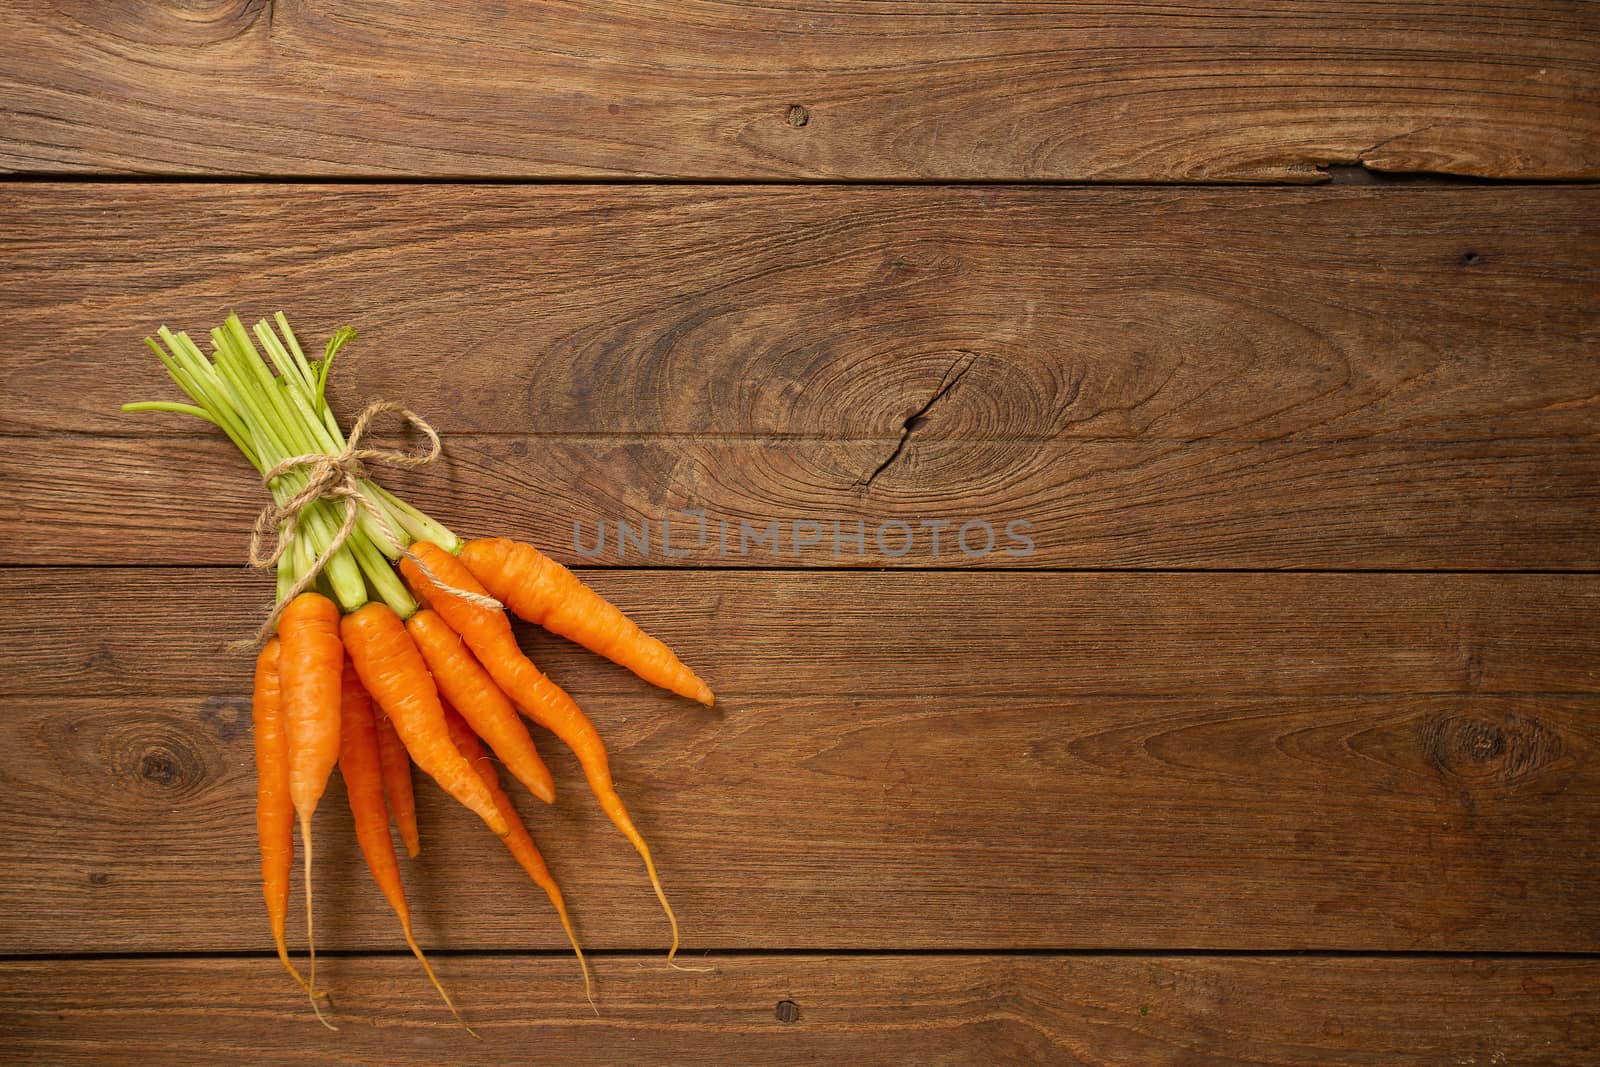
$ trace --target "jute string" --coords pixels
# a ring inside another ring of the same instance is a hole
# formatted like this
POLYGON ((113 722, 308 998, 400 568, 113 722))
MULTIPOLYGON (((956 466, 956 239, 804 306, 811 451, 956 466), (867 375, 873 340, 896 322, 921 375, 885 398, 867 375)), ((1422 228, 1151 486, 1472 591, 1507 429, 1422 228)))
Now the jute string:
MULTIPOLYGON (((252 568, 270 569, 293 547, 305 510, 318 500, 344 500, 343 522, 325 548, 273 608, 252 641, 234 643, 240 649, 257 649, 273 634, 283 610, 294 598, 311 588, 328 563, 350 537, 363 509, 388 543, 403 545, 384 512, 359 486, 369 464, 401 468, 417 468, 436 462, 443 451, 439 435, 425 420, 400 404, 379 400, 366 408, 350 431, 344 449, 336 454, 312 453, 286 458, 265 473, 262 483, 269 488, 274 480, 293 470, 305 469, 306 485, 285 502, 267 504, 257 517, 250 540, 249 561, 252 568), (362 439, 377 416, 393 413, 426 436, 430 445, 424 454, 361 446, 362 439)), ((504 610, 499 600, 446 584, 422 560, 407 547, 401 553, 421 571, 437 592, 459 598, 490 610, 504 610)))

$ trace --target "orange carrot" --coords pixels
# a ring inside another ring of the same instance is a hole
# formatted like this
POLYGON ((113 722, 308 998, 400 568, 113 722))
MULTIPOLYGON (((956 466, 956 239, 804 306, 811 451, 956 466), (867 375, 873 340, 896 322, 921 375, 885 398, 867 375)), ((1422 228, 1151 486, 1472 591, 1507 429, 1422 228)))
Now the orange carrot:
POLYGON ((380 709, 374 712, 386 805, 393 817, 410 858, 414 858, 420 853, 420 841, 417 822, 410 759, 389 718, 380 709))
POLYGON ((411 758, 449 794, 481 817, 497 835, 504 836, 509 830, 487 790, 450 741, 437 689, 420 652, 397 614, 383 602, 373 601, 343 618, 341 629, 347 650, 363 685, 392 721, 411 758))
POLYGON ((512 773, 534 795, 549 804, 554 802, 554 782, 523 722, 505 695, 457 635, 434 610, 419 610, 405 624, 423 656, 445 701, 459 711, 477 735, 484 739, 512 773))
POLYGON ((257 821, 264 895, 269 921, 279 959, 301 987, 309 992, 309 986, 291 962, 287 953, 285 930, 293 859, 294 809, 289 796, 288 742, 283 723, 279 670, 280 642, 275 637, 262 649, 257 660, 252 708, 257 775, 257 821))
POLYGON ((288 742, 290 796, 298 819, 304 851, 308 954, 308 989, 317 1018, 330 1029, 336 1029, 322 1014, 314 993, 316 964, 312 915, 312 816, 338 758, 342 671, 344 651, 339 635, 339 611, 332 601, 317 593, 307 591, 290 602, 279 618, 281 698, 288 742))
MULTIPOLYGON (((399 566, 414 590, 458 632, 494 680, 528 716, 557 735, 574 752, 603 811, 637 850, 672 929, 671 962, 679 946, 678 923, 659 880, 648 846, 630 818, 612 780, 605 748, 594 726, 568 694, 546 676, 520 651, 505 612, 491 610, 439 590, 410 557, 404 557, 399 566)), ((484 589, 461 562, 434 544, 418 541, 410 549, 443 584, 485 596, 484 589)))
POLYGON ((544 890, 556 911, 580 964, 584 978, 586 995, 593 1006, 591 977, 581 947, 574 931, 564 899, 540 852, 501 786, 492 762, 467 721, 455 709, 446 705, 446 718, 451 737, 460 752, 478 773, 510 826, 511 833, 503 839, 510 852, 534 883, 544 890))
POLYGON ((651 683, 709 706, 715 701, 711 689, 662 642, 646 634, 621 611, 577 578, 573 573, 532 546, 504 538, 469 540, 461 550, 460 560, 491 595, 506 604, 519 617, 569 639, 625 667, 651 683))
POLYGON ((384 788, 377 727, 370 698, 351 664, 346 663, 343 673, 339 767, 345 783, 357 839, 372 876, 399 919, 405 941, 424 968, 429 979, 459 1022, 470 1031, 414 938, 410 914, 391 837, 384 788))

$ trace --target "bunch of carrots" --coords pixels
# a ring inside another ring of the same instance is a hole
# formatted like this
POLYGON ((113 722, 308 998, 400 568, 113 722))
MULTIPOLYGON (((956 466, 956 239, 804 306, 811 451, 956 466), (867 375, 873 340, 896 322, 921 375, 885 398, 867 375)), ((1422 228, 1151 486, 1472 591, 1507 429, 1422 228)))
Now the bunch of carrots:
POLYGON ((519 648, 504 609, 627 667, 649 682, 710 706, 712 690, 668 649, 558 563, 528 545, 501 538, 466 541, 371 479, 369 464, 414 465, 438 456, 439 439, 426 424, 395 404, 375 404, 345 436, 325 397, 333 357, 355 332, 338 330, 318 360, 308 360, 284 315, 247 330, 235 314, 212 332, 209 358, 188 335, 163 328, 146 341, 191 403, 140 402, 122 409, 187 414, 218 426, 261 474, 274 500, 259 522, 251 562, 276 568, 277 602, 258 640, 253 703, 261 870, 267 915, 279 958, 326 1026, 317 991, 311 879, 312 818, 337 764, 343 778, 360 848, 376 883, 396 914, 404 939, 453 1013, 457 1011, 415 940, 390 829, 392 819, 411 858, 420 848, 411 773, 413 763, 484 821, 553 904, 590 988, 589 973, 561 891, 501 784, 488 751, 533 795, 552 804, 555 786, 523 717, 553 733, 573 751, 601 808, 638 852, 671 927, 670 962, 679 944, 678 926, 646 844, 614 786, 601 736, 570 695, 537 668, 519 648), (434 450, 421 458, 359 446, 372 418, 396 411, 428 435, 434 450), (308 971, 303 978, 287 953, 286 928, 296 825, 303 845, 308 971))

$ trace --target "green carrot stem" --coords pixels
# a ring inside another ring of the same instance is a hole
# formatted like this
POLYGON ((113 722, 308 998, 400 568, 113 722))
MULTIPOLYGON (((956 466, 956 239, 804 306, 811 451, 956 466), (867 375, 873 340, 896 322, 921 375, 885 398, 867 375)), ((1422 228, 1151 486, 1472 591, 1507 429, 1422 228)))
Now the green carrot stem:
POLYGON ((132 413, 148 411, 158 411, 191 415, 208 422, 220 429, 227 429, 206 410, 197 406, 174 402, 148 401, 146 402, 132 402, 121 405, 120 410, 124 413, 132 413))
MULTIPOLYGON (((265 319, 255 324, 252 336, 235 313, 210 333, 214 353, 209 359, 186 333, 161 328, 146 342, 191 404, 151 400, 124 405, 123 411, 181 414, 199 418, 221 429, 259 473, 267 474, 289 458, 304 455, 336 455, 346 447, 346 438, 326 401, 325 386, 334 356, 356 333, 346 326, 332 335, 320 362, 308 361, 284 314, 276 313, 277 333, 265 319)), ((376 595, 404 618, 414 613, 418 607, 390 565, 414 539, 427 539, 454 553, 463 543, 445 527, 366 477, 355 482, 362 496, 349 537, 329 558, 315 583, 349 612, 376 595)), ((349 499, 321 498, 301 508, 293 539, 278 560, 276 587, 281 602, 333 542, 348 515, 349 499)), ((297 466, 271 478, 268 488, 276 505, 285 507, 306 489, 310 472, 297 466)))
POLYGON ((458 554, 463 544, 462 540, 450 530, 407 502, 374 483, 371 490, 388 505, 412 540, 428 541, 453 554, 458 554))
POLYGON ((393 610, 403 619, 408 618, 418 610, 418 605, 405 588, 386 556, 368 538, 353 536, 348 543, 353 545, 353 552, 372 590, 393 610))

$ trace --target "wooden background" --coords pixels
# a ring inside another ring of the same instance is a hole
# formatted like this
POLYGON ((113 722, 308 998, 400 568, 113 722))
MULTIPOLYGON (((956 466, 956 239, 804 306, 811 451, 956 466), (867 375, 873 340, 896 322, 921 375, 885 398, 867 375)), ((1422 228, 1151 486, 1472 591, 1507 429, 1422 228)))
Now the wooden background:
POLYGON ((159 3, 26 0, 0 7, 0 382, 0 1059, 21 1063, 587 1063, 1578 1064, 1600 1056, 1600 188, 1600 4, 1577 2, 868 3, 862 0, 417 4, 315 0, 159 3), (590 803, 572 759, 546 743, 562 800, 528 815, 595 954, 600 1014, 593 1014, 549 910, 472 819, 421 787, 424 858, 406 869, 423 939, 484 1043, 454 1028, 399 941, 332 798, 320 816, 318 932, 342 1030, 322 1031, 269 954, 254 855, 247 664, 219 647, 252 628, 271 586, 238 566, 261 492, 224 441, 173 418, 119 415, 119 402, 173 392, 138 341, 160 323, 199 332, 235 307, 252 319, 283 308, 304 337, 359 327, 333 385, 340 410, 402 398, 446 433, 447 459, 403 487, 456 530, 534 539, 676 647, 720 693, 713 712, 668 697, 542 633, 524 645, 594 716, 685 925, 689 974, 663 966, 664 925, 632 854, 590 803), (819 522, 822 542, 724 555, 686 535, 691 507, 732 523, 819 522), (685 555, 575 552, 572 525, 665 520, 685 555), (1036 552, 970 558, 950 541, 966 520, 1029 521, 1036 552), (873 529, 950 521, 937 554, 924 527, 905 555, 879 550, 873 529), (831 524, 860 522, 868 544, 836 555, 831 524))

